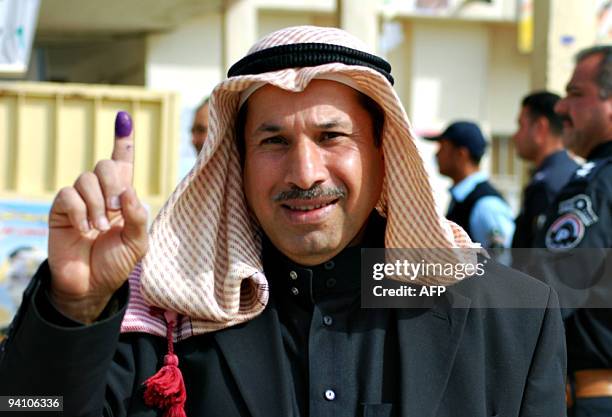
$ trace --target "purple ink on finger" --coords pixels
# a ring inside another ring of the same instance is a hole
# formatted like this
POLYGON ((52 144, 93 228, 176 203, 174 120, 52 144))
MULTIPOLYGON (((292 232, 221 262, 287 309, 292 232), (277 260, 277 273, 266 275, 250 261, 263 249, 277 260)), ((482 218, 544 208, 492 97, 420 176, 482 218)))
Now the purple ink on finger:
POLYGON ((115 124, 115 136, 120 138, 122 137, 126 137, 130 135, 132 131, 132 121, 129 113, 123 111, 117 113, 115 124))

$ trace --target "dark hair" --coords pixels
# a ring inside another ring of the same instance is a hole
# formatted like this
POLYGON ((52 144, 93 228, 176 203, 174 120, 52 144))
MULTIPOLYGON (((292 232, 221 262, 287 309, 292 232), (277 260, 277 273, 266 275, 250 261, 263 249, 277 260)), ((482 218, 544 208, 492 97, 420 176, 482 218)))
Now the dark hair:
MULTIPOLYGON (((380 105, 374 100, 365 94, 358 91, 356 91, 359 102, 362 106, 369 114, 371 118, 374 139, 376 147, 380 147, 382 142, 382 137, 385 117, 384 112, 380 105)), ((235 130, 237 145, 241 162, 244 166, 245 154, 245 132, 246 118, 248 111, 248 99, 239 110, 236 119, 235 130)))
POLYGON ((477 166, 479 166, 480 163, 482 158, 482 155, 477 157, 469 153, 469 157, 472 162, 477 166))
POLYGON ((544 117, 548 120, 551 133, 557 136, 561 136, 563 129, 563 122, 561 117, 554 110, 555 105, 560 99, 559 95, 546 91, 540 91, 529 94, 522 99, 522 106, 526 108, 532 121, 534 121, 540 117, 544 117))
POLYGON ((596 76, 596 82, 599 87, 599 95, 601 99, 607 99, 612 93, 612 45, 598 45, 580 51, 576 56, 576 61, 577 63, 593 55, 602 55, 602 59, 599 65, 598 72, 596 76))

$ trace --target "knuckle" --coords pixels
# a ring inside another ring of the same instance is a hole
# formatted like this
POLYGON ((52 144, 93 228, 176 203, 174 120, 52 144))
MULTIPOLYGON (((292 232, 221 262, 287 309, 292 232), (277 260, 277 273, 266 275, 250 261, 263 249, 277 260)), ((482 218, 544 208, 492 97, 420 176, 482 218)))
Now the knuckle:
POLYGON ((75 182, 74 187, 76 188, 90 186, 92 183, 92 181, 96 180, 96 175, 92 172, 89 171, 81 173, 75 182))
POLYGON ((74 187, 67 186, 62 188, 61 188, 56 195, 56 201, 64 200, 68 198, 72 193, 74 189, 72 188, 74 187))
POLYGON ((99 162, 95 169, 95 173, 99 182, 104 190, 113 190, 117 187, 116 182, 118 174, 117 167, 114 161, 109 160, 105 160, 99 162))
POLYGON ((53 205, 65 206, 69 205, 71 200, 73 200, 76 192, 74 188, 68 186, 60 189, 57 193, 55 197, 53 205))
POLYGON ((114 161, 106 159, 98 161, 94 169, 95 174, 96 173, 105 173, 114 168, 114 161))
POLYGON ((61 210, 73 217, 84 213, 86 209, 85 204, 79 196, 75 189, 72 187, 65 187, 60 189, 56 196, 54 204, 57 207, 61 207, 61 210))

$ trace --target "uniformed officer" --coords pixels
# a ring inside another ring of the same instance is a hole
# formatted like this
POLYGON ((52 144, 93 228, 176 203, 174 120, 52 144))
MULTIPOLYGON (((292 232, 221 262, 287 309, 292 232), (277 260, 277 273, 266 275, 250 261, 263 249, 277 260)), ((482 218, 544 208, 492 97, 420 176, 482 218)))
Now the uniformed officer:
POLYGON ((564 148, 562 140, 563 126, 561 117, 554 110, 555 104, 561 99, 558 95, 545 91, 539 91, 527 95, 522 101, 517 130, 512 138, 518 154, 522 159, 532 162, 535 166, 530 180, 524 190, 520 213, 515 222, 516 226, 512 244, 512 248, 531 248, 538 228, 542 228, 547 208, 552 205, 557 194, 568 181, 578 165, 568 154, 564 148))
POLYGON ((446 217, 463 228, 473 240, 481 243, 484 248, 505 248, 510 247, 514 229, 514 218, 511 209, 497 189, 489 182, 486 174, 480 170, 480 162, 486 150, 486 141, 480 129, 475 123, 468 121, 458 121, 449 125, 445 131, 438 136, 425 138, 439 143, 439 148, 436 156, 440 173, 453 181, 453 185, 450 190, 451 200, 446 217))
POLYGON ((602 287, 601 282, 609 281, 608 250, 612 245, 612 46, 597 46, 579 52, 574 72, 566 88, 567 94, 554 108, 563 118, 566 147, 587 160, 561 191, 547 216, 546 224, 535 240, 537 245, 546 248, 546 261, 539 255, 537 264, 543 265, 544 273, 538 275, 550 281, 559 280, 558 290, 564 311, 568 352, 568 378, 570 382, 569 415, 574 416, 612 416, 612 310, 607 308, 612 300, 612 292, 609 285, 602 287))

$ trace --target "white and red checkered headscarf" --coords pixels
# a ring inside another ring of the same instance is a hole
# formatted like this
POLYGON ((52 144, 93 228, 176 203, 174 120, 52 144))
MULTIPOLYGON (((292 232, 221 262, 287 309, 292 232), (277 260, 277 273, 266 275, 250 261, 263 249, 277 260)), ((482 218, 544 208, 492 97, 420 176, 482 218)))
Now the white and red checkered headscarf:
MULTIPOLYGON (((144 332, 166 337, 166 324, 163 318, 150 314, 150 306, 177 313, 184 317, 178 330, 183 338, 217 330, 250 320, 262 312, 268 300, 268 284, 263 272, 261 232, 249 213, 243 193, 241 165, 235 137, 235 121, 242 100, 259 86, 269 84, 291 91, 303 91, 312 79, 333 79, 347 84, 378 102, 385 114, 382 142, 385 164, 384 184, 377 209, 387 220, 385 243, 386 248, 465 248, 474 246, 465 231, 436 214, 433 193, 406 114, 387 76, 371 66, 331 62, 312 66, 286 67, 256 74, 231 76, 216 87, 211 95, 209 109, 209 134, 195 165, 169 198, 151 227, 149 251, 130 277, 131 296, 121 332, 144 332)), ((341 29, 301 26, 279 30, 265 37, 252 47, 247 57, 276 50, 269 48, 298 44, 327 44, 368 52, 362 42, 341 29)), ((430 285, 449 285, 457 281, 450 278, 420 283, 430 285)))

